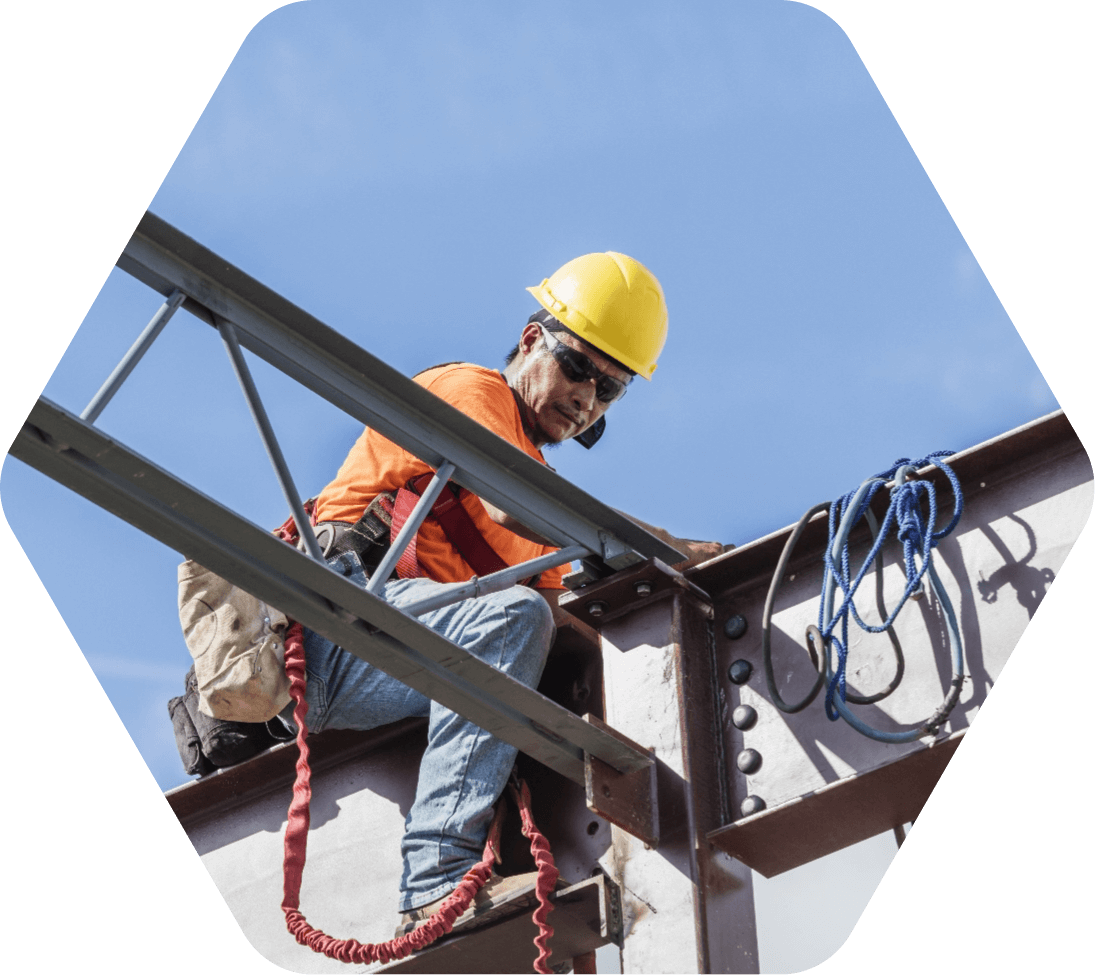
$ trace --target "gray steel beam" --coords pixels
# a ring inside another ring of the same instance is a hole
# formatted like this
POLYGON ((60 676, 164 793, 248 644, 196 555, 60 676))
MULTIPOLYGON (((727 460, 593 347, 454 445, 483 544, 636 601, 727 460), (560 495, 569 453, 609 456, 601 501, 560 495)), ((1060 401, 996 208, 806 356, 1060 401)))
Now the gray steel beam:
POLYGON ((474 577, 468 582, 447 584, 435 595, 404 606, 403 611, 412 616, 419 616, 467 598, 475 598, 509 588, 540 573, 584 557, 590 554, 579 545, 568 549, 562 549, 481 577, 474 577))
POLYGON ((435 468, 447 459, 457 466, 453 480, 510 514, 530 528, 562 547, 578 544, 598 554, 615 570, 652 557, 674 565, 685 556, 577 487, 154 215, 147 212, 117 263, 119 267, 163 294, 178 288, 187 294, 186 309, 214 326, 217 315, 235 324, 241 345, 435 468))
POLYGON ((625 772, 648 766, 650 759, 465 651, 406 614, 232 512, 43 397, 36 404, 9 453, 171 547, 273 605, 387 673, 464 716, 577 783, 583 781, 583 750, 625 772))

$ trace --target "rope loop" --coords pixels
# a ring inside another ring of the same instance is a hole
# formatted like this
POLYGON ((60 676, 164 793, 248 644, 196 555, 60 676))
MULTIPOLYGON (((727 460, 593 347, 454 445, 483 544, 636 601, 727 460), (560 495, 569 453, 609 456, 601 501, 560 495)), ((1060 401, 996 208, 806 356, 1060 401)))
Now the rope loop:
MULTIPOLYGON (((961 644, 954 613, 932 565, 932 551, 957 525, 965 504, 957 477, 945 460, 953 451, 938 451, 918 460, 898 459, 891 468, 873 476, 830 506, 828 542, 824 558, 825 576, 818 625, 824 644, 825 667, 829 677, 824 706, 829 720, 850 719, 846 707, 847 695, 846 676, 850 617, 866 632, 877 633, 889 630, 908 599, 919 598, 923 591, 923 578, 927 573, 944 609, 955 645, 956 673, 961 674, 961 644), (892 531, 901 545, 906 579, 905 589, 896 606, 878 626, 864 623, 854 603, 855 595, 869 568, 877 562, 881 565, 881 549, 892 531), (869 510, 874 497, 892 480, 889 504, 881 526, 876 531, 872 523, 873 545, 853 578, 848 540, 853 529, 864 516, 874 522, 869 510), (933 463, 947 476, 954 498, 954 513, 948 525, 937 531, 938 503, 936 488, 932 481, 915 479, 916 469, 933 463), (843 597, 838 609, 833 609, 838 588, 843 597), (832 669, 831 650, 836 652, 836 668, 832 669)), ((939 725, 941 715, 938 711, 929 724, 939 725)))

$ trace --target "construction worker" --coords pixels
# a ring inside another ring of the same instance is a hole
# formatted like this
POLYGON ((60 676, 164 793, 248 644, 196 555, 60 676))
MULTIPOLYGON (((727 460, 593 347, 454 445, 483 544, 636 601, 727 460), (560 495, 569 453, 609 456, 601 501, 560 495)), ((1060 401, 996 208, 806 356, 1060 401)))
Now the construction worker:
MULTIPOLYGON (((542 307, 523 328, 502 372, 460 362, 432 368, 415 377, 416 381, 540 462, 542 447, 579 437, 588 447, 603 429, 605 413, 625 392, 634 374, 650 379, 667 334, 667 311, 660 284, 642 264, 624 255, 610 252, 580 256, 530 290, 542 307)), ((403 916, 395 934, 405 934, 434 912, 480 858, 492 815, 516 757, 516 749, 311 631, 305 630, 309 724, 314 731, 332 728, 368 729, 411 716, 429 717, 428 741, 402 843, 403 867, 399 906, 403 916)), ((553 640, 563 569, 553 569, 524 586, 461 602, 420 616, 423 623, 526 685, 536 687, 553 640)), ((369 428, 354 445, 337 475, 317 499, 318 530, 331 538, 327 562, 362 586, 384 552, 369 544, 378 512, 377 499, 397 492, 431 470, 426 464, 369 428)), ((548 541, 486 501, 463 489, 457 498, 468 518, 456 539, 431 515, 418 531, 415 554, 383 588, 383 597, 398 608, 421 600, 440 584, 466 581, 477 573, 469 548, 484 543, 508 566, 556 550, 548 541)), ((492 878, 475 899, 474 910, 482 910, 532 877, 492 878)), ((721 552, 720 544, 685 541, 644 525, 694 559, 721 552)))

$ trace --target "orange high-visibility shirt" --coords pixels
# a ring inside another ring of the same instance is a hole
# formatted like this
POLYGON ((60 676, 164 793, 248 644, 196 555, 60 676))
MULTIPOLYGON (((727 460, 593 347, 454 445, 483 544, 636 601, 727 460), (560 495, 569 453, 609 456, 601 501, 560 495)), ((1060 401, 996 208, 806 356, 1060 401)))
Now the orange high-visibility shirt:
MULTIPOLYGON (((432 470, 428 464, 368 427, 352 448, 335 478, 317 498, 318 521, 356 522, 373 499, 381 492, 397 491, 413 477, 432 470)), ((545 459, 525 434, 517 404, 503 376, 497 371, 470 364, 461 363, 432 368, 414 377, 416 382, 543 464, 545 459)), ((474 577, 475 573, 454 548, 435 519, 428 517, 418 532, 417 556, 424 575, 441 583, 466 581, 474 577)), ((493 522, 477 495, 465 490, 461 494, 460 501, 492 549, 510 566, 557 550, 524 539, 493 522)), ((537 587, 561 590, 565 566, 543 572, 537 587)))

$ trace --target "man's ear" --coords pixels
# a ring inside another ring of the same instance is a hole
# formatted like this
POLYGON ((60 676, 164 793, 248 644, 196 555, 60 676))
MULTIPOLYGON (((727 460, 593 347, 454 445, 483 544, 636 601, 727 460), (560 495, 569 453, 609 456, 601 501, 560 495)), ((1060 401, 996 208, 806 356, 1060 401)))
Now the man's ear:
POLYGON ((578 435, 574 439, 584 447, 588 449, 592 448, 604 434, 606 424, 606 420, 603 414, 594 424, 578 435))
POLYGON ((535 323, 530 322, 523 327, 518 343, 518 348, 522 355, 528 356, 531 352, 537 341, 540 337, 541 331, 539 326, 535 323))

